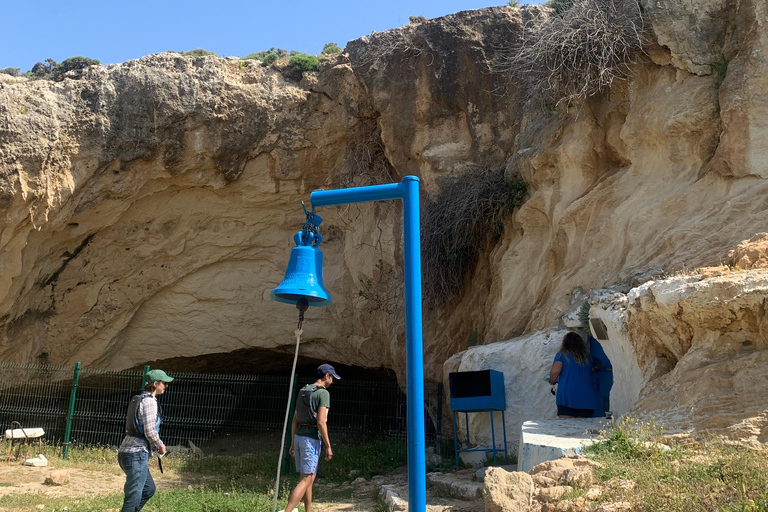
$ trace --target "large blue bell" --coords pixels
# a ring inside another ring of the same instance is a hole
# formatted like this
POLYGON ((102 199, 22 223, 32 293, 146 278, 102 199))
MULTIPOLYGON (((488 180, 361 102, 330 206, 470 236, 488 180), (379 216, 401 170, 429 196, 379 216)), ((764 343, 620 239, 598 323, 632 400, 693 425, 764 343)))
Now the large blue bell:
POLYGON ((322 237, 319 233, 304 230, 299 232, 293 237, 297 246, 292 249, 284 280, 271 293, 271 298, 276 301, 291 304, 298 304, 301 299, 306 299, 310 306, 324 306, 332 303, 331 297, 324 287, 322 275, 323 254, 318 247, 322 241, 322 237))

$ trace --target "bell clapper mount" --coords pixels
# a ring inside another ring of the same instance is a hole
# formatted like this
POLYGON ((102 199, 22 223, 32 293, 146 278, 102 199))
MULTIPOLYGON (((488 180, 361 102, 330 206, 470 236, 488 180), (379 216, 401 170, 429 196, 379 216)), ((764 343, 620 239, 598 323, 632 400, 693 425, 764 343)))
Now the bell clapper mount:
POLYGON ((297 331, 302 330, 302 326, 304 319, 304 312, 308 309, 309 305, 308 300, 304 297, 300 297, 296 303, 296 307, 299 311, 299 318, 297 327, 297 331))
POLYGON ((301 201, 302 208, 306 217, 306 221, 301 225, 303 234, 311 233, 314 234, 319 234, 319 226, 323 219, 318 215, 315 214, 315 209, 313 205, 311 212, 307 211, 304 201, 301 201))
MULTIPOLYGON (((322 220, 318 215, 316 220, 315 207, 313 205, 311 212, 308 212, 304 201, 301 201, 302 208, 306 217, 305 221, 302 225, 302 236, 305 237, 310 233, 314 235, 319 235, 319 225, 322 220)), ((299 311, 299 318, 297 327, 297 331, 301 331, 305 312, 309 308, 309 303, 306 297, 300 297, 296 303, 296 307, 299 311)))

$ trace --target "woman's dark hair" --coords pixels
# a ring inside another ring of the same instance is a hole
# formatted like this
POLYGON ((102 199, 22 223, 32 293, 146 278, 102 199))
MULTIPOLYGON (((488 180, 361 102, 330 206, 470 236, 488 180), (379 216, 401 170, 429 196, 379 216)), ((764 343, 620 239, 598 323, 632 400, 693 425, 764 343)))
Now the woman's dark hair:
POLYGON ((564 337, 560 350, 563 354, 570 355, 578 365, 585 364, 588 360, 589 355, 585 344, 581 336, 575 332, 568 332, 564 337))

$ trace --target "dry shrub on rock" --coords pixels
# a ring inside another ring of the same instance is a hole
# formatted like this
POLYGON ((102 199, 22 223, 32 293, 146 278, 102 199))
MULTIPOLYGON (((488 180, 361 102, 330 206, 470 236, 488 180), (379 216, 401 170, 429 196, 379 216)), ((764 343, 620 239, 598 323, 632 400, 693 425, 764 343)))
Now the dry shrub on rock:
POLYGON ((518 78, 527 96, 535 96, 547 101, 562 102, 588 98, 608 88, 617 79, 624 79, 628 76, 630 64, 642 54, 650 33, 650 26, 637 0, 559 0, 552 9, 543 9, 525 23, 523 37, 520 43, 505 54, 498 66, 502 70, 514 73, 518 78))
POLYGON ((503 218, 522 202, 527 190, 527 185, 520 177, 506 178, 504 169, 496 170, 481 169, 454 177, 446 177, 440 183, 440 192, 426 202, 422 211, 422 277, 424 284, 424 301, 430 308, 455 296, 462 290, 466 274, 474 267, 477 255, 489 238, 494 241, 499 239, 504 229, 503 218))
POLYGON ((338 185, 343 188, 374 185, 393 182, 392 178, 394 170, 386 155, 384 144, 382 140, 380 128, 377 124, 375 128, 361 136, 352 146, 347 155, 347 164, 344 171, 339 174, 336 178, 338 185))

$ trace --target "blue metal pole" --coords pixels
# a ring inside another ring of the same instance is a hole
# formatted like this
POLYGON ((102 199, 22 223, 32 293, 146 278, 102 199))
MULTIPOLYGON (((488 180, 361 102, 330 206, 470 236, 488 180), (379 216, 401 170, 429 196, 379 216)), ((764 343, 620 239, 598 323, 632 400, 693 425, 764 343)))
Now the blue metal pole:
POLYGON ((403 199, 405 286, 406 328, 406 381, 408 395, 407 410, 409 501, 409 511, 414 512, 426 512, 426 481, 424 411, 422 322, 419 194, 419 179, 414 176, 405 176, 400 184, 391 184, 326 191, 316 191, 311 193, 311 203, 313 207, 395 199, 403 199))
POLYGON ((457 432, 456 413, 457 412, 453 411, 453 423, 454 437, 455 459, 456 466, 456 470, 457 472, 459 468, 458 464, 459 452, 457 440, 457 432))
POLYGON ((495 431, 493 417, 493 410, 490 410, 490 417, 492 436, 493 459, 493 466, 496 466, 496 452, 495 435, 495 431))
POLYGON ((406 318, 406 365, 408 398, 407 407, 409 498, 409 510, 415 512, 426 512, 425 453, 423 354, 422 327, 422 300, 420 240, 419 189, 419 179, 412 176, 405 176, 402 182, 405 194, 403 199, 404 221, 405 296, 406 318))
POLYGON ((505 425, 505 412, 506 411, 502 410, 503 431, 504 445, 505 459, 508 457, 507 448, 506 430, 505 425))
POLYGON ((319 190, 311 192, 311 203, 313 207, 345 204, 374 201, 397 199, 404 199, 404 183, 410 178, 415 178, 418 189, 418 178, 408 176, 404 178, 402 183, 396 184, 389 184, 334 190, 319 190))

